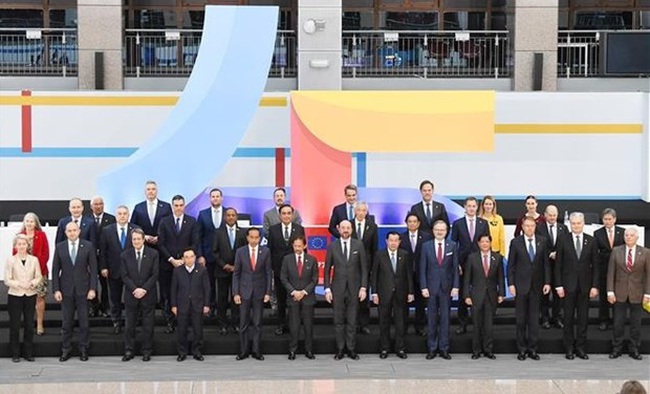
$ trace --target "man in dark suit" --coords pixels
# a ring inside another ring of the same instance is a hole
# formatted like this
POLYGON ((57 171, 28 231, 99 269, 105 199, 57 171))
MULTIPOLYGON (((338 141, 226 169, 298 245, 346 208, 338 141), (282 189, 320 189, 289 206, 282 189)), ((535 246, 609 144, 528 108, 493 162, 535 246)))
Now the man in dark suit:
POLYGON ((415 214, 418 218, 420 225, 420 230, 426 233, 430 233, 434 223, 438 220, 443 220, 449 227, 450 223, 446 209, 444 204, 433 201, 434 185, 430 180, 425 180, 420 183, 420 187, 419 187, 422 197, 422 201, 415 204, 409 209, 409 214, 415 214))
POLYGON ((354 206, 357 200, 358 189, 356 185, 350 184, 345 186, 344 193, 346 201, 345 202, 334 207, 331 214, 329 223, 328 230, 333 237, 340 238, 340 234, 338 228, 339 223, 344 220, 353 221, 355 216, 354 211, 354 206))
POLYGON ((624 244, 613 248, 609 262, 607 278, 607 295, 609 303, 613 305, 614 312, 613 339, 612 343, 613 349, 609 356, 610 359, 615 359, 621 356, 625 333, 625 320, 629 309, 629 317, 630 331, 628 349, 630 357, 636 360, 642 360, 641 351, 641 317, 643 313, 642 302, 650 303, 650 250, 637 244, 638 238, 638 230, 633 226, 624 231, 624 244))
POLYGON ((280 223, 270 226, 267 238, 268 242, 267 246, 271 253, 271 257, 274 276, 274 286, 277 304, 277 316, 278 320, 275 335, 283 335, 288 329, 286 319, 287 297, 286 289, 281 283, 281 278, 280 276, 284 257, 293 253, 292 244, 294 239, 298 236, 305 235, 304 229, 300 224, 296 224, 292 222, 294 211, 291 205, 286 204, 280 207, 280 223))
POLYGON ((79 341, 80 361, 88 361, 89 334, 88 313, 88 300, 95 298, 97 285, 97 271, 96 248, 91 242, 79 238, 80 231, 78 224, 69 221, 65 229, 67 240, 61 242, 56 245, 53 259, 52 280, 52 286, 55 300, 62 303, 63 320, 62 325, 62 354, 59 360, 63 362, 67 361, 70 357, 75 311, 77 312, 79 324, 79 341))
POLYGON ((493 320, 498 304, 501 304, 505 296, 505 284, 503 262, 503 257, 499 254, 491 251, 492 236, 488 235, 481 235, 478 240, 479 252, 472 253, 468 258, 464 278, 464 290, 463 297, 467 305, 472 306, 472 314, 474 321, 474 327, 472 345, 472 359, 478 359, 483 354, 490 359, 496 358, 493 352, 493 320))
POLYGON ((306 240, 304 235, 297 235, 292 240, 293 253, 287 255, 283 258, 280 279, 286 291, 290 317, 289 317, 291 337, 288 359, 295 360, 300 333, 301 319, 305 332, 305 354, 308 359, 314 359, 313 346, 313 329, 314 307, 316 303, 315 288, 318 283, 319 268, 316 258, 306 253, 306 240))
POLYGON ((221 190, 217 188, 213 188, 210 192, 210 207, 200 211, 197 218, 200 242, 200 246, 198 262, 207 268, 209 276, 211 289, 210 294, 211 315, 214 314, 216 305, 216 272, 217 266, 213 249, 214 235, 216 230, 224 224, 224 214, 222 205, 223 195, 221 190))
POLYGON ((541 294, 549 294, 551 279, 548 257, 547 239, 535 235, 536 221, 531 217, 524 217, 522 224, 523 234, 513 239, 510 244, 507 275, 510 293, 515 297, 516 326, 518 354, 517 358, 521 361, 525 360, 527 356, 534 360, 540 359, 536 349, 539 330, 539 307, 541 294))
POLYGON ((122 326, 122 303, 123 283, 121 279, 121 256, 123 251, 132 247, 130 234, 136 227, 128 222, 129 216, 129 209, 122 205, 117 207, 116 214, 117 222, 109 225, 105 227, 100 236, 99 249, 100 250, 99 259, 100 273, 102 278, 108 279, 108 287, 110 295, 110 310, 114 334, 119 334, 122 326))
MULTIPOLYGON (((378 247, 378 227, 372 218, 368 216, 368 205, 364 202, 359 201, 355 203, 355 217, 352 223, 352 238, 360 240, 364 246, 367 264, 368 264, 367 271, 370 279, 372 266, 378 247)), ((370 330, 368 326, 370 321, 370 299, 359 303, 358 322, 357 331, 366 335, 370 334, 370 330)))
POLYGON ((574 211, 570 216, 571 233, 565 235, 558 243, 555 272, 555 290, 560 298, 564 299, 564 345, 567 359, 572 360, 576 355, 582 359, 589 359, 586 352, 589 300, 598 296, 598 288, 597 247, 593 237, 584 233, 584 214, 574 211), (574 333, 574 314, 577 314, 577 331, 574 333))
POLYGON ((235 269, 233 275, 232 291, 235 304, 240 305, 240 324, 239 328, 240 352, 235 359, 240 360, 248 358, 252 342, 252 356, 259 361, 264 360, 260 347, 261 340, 262 318, 264 303, 270 302, 272 285, 272 265, 270 251, 265 247, 260 245, 261 231, 257 228, 249 228, 246 235, 248 244, 237 249, 235 256, 235 269))
POLYGON ((422 336, 426 336, 425 326, 427 325, 427 320, 425 311, 426 305, 426 301, 422 296, 420 285, 420 262, 422 246, 426 241, 432 239, 432 230, 424 231, 419 230, 420 226, 419 218, 416 214, 408 213, 406 220, 407 230, 401 234, 401 239, 400 248, 407 251, 413 266, 414 298, 414 303, 415 313, 414 322, 415 334, 422 336))
POLYGON ((184 214, 185 208, 185 201, 182 196, 177 195, 172 198, 173 215, 164 217, 160 222, 160 226, 158 230, 158 244, 160 256, 160 268, 159 277, 160 297, 167 323, 166 333, 172 333, 175 329, 175 320, 171 310, 171 306, 169 300, 173 268, 183 265, 183 252, 186 248, 190 247, 197 251, 200 247, 200 241, 197 221, 192 217, 184 214))
POLYGON ((210 291, 209 276, 205 267, 196 263, 196 254, 193 247, 187 247, 183 250, 182 257, 183 264, 174 268, 170 296, 172 313, 176 316, 178 323, 177 341, 178 351, 177 361, 181 362, 185 360, 190 349, 196 361, 205 361, 202 353, 203 339, 203 317, 209 313, 210 291), (192 328, 192 334, 191 349, 188 339, 188 326, 192 328))
POLYGON ((145 234, 142 229, 136 228, 131 233, 131 248, 125 250, 121 255, 121 276, 126 290, 124 296, 126 315, 125 331, 124 335, 125 351, 122 361, 128 361, 134 358, 136 327, 138 316, 141 315, 142 323, 142 354, 144 363, 151 360, 154 330, 154 322, 155 306, 157 298, 156 288, 159 271, 159 255, 156 250, 145 245, 145 234))
POLYGON ((347 345, 348 355, 353 360, 360 359, 355 350, 356 340, 355 336, 358 307, 359 302, 365 302, 367 295, 368 277, 367 264, 364 247, 361 241, 351 238, 352 228, 350 221, 344 220, 339 223, 337 231, 340 235, 339 239, 329 244, 327 248, 326 255, 324 278, 325 298, 328 303, 333 304, 334 321, 337 352, 334 358, 340 361, 344 356, 344 350, 347 345), (332 268, 334 273, 332 277, 332 268))
MULTIPOLYGON (((484 235, 489 235, 489 225, 487 221, 477 216, 478 202, 475 197, 467 197, 464 204, 465 212, 465 216, 455 221, 452 227, 452 231, 451 240, 456 243, 458 250, 458 256, 460 268, 460 283, 461 287, 460 292, 463 293, 463 276, 466 269, 466 263, 468 256, 472 253, 478 252, 478 239, 484 235)), ((462 297, 458 301, 458 317, 460 325, 455 334, 463 334, 467 332, 466 327, 468 323, 468 309, 462 297)))
POLYGON ((395 323, 395 352, 399 358, 406 359, 407 357, 404 339, 405 333, 406 319, 408 312, 408 304, 414 300, 413 273, 412 263, 408 252, 399 248, 400 242, 400 234, 391 230, 386 237, 387 248, 377 253, 373 264, 371 286, 373 303, 379 306, 380 344, 381 348, 380 355, 381 360, 387 358, 390 347, 390 324, 393 319, 395 323))
MULTIPOLYGON (((92 213, 91 217, 94 221, 95 239, 98 242, 95 245, 97 249, 98 262, 101 267, 100 254, 101 233, 105 227, 116 222, 116 218, 111 214, 104 211, 104 203, 103 198, 99 196, 96 196, 91 199, 90 205, 92 213)), ((92 304, 89 308, 90 317, 96 316, 109 317, 110 308, 109 305, 109 286, 106 278, 102 276, 98 271, 99 279, 99 284, 98 295, 92 302, 92 304)))
MULTIPOLYGON (((547 246, 549 253, 549 261, 551 272, 551 278, 554 282, 558 240, 562 240, 569 232, 565 225, 558 222, 558 210, 556 206, 552 205, 548 205, 544 211, 544 215, 546 223, 541 223, 536 226, 536 234, 547 239, 547 246)), ((562 301, 554 289, 556 287, 553 283, 551 291, 548 295, 542 295, 541 302, 542 328, 549 330, 552 324, 559 328, 563 328, 564 324, 562 314, 562 301)))
POLYGON ((66 232, 67 224, 73 222, 79 227, 80 233, 79 238, 91 242, 96 249, 97 247, 97 242, 95 229, 93 219, 83 216, 83 212, 84 208, 83 203, 80 198, 74 198, 69 201, 69 209, 70 215, 60 219, 57 226, 57 231, 55 239, 55 244, 59 244, 67 239, 66 232))
POLYGON ((616 225, 616 211, 610 207, 603 210, 601 217, 604 226, 593 233, 595 239, 598 251, 598 261, 597 265, 599 270, 599 315, 598 313, 599 324, 598 329, 605 332, 609 327, 611 323, 610 310, 613 308, 607 299, 607 271, 612 249, 617 246, 625 244, 624 237, 624 228, 616 225))
POLYGON ((425 359, 431 360, 439 353, 443 359, 450 360, 449 348, 450 300, 459 294, 459 267, 457 246, 453 241, 445 239, 447 232, 447 224, 441 219, 433 224, 433 239, 425 242, 422 247, 420 266, 420 286, 423 297, 428 300, 428 333, 427 344, 428 352, 425 359))
POLYGON ((239 323, 239 307, 232 302, 232 278, 235 267, 235 254, 236 250, 247 244, 245 231, 237 227, 237 211, 231 207, 225 209, 225 224, 215 231, 215 239, 213 243, 213 252, 217 265, 216 273, 217 285, 217 319, 220 325, 220 335, 227 335, 229 325, 234 332, 238 331, 239 323), (230 309, 231 315, 231 321, 229 322, 227 316, 228 309, 230 309))
POLYGON ((142 228, 146 235, 145 240, 148 246, 152 247, 157 249, 158 241, 158 231, 161 220, 165 217, 173 215, 170 203, 159 200, 157 196, 158 191, 156 182, 151 180, 146 182, 145 189, 146 200, 135 205, 131 218, 131 222, 138 227, 142 228))
MULTIPOLYGON (((274 203, 274 207, 264 212, 263 217, 263 236, 268 239, 270 227, 281 222, 280 213, 280 208, 288 203, 286 201, 286 190, 282 187, 277 187, 274 191, 273 195, 274 203)), ((298 210, 294 208, 293 215, 290 222, 297 224, 302 224, 302 220, 298 210)))

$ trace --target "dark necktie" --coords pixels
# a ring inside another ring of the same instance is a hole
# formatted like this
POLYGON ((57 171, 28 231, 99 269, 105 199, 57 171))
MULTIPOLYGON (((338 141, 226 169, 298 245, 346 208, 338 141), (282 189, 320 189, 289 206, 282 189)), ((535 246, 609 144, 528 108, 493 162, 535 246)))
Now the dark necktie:
POLYGON ((298 255, 297 268, 299 277, 301 277, 302 276, 303 266, 301 255, 298 255))
POLYGON ((358 239, 362 239, 363 238, 362 231, 362 227, 360 222, 358 222, 357 225, 357 231, 358 239))
POLYGON ((345 240, 343 243, 343 253, 346 260, 347 262, 348 258, 348 252, 347 243, 345 240))
POLYGON ((289 240, 289 227, 285 225, 284 228, 284 238, 285 242, 289 240))
POLYGON ((100 221, 100 216, 95 216, 95 224, 98 225, 99 225, 100 221))
POLYGON ((576 252, 578 260, 579 258, 580 260, 582 249, 582 245, 580 241, 580 236, 576 236, 575 245, 576 252))
POLYGON ((141 271, 141 252, 139 251, 137 251, 136 258, 137 262, 137 266, 138 272, 139 274, 141 271))
POLYGON ((181 228, 180 218, 176 218, 176 232, 180 234, 181 228))
POLYGON ((632 249, 628 249, 628 252, 626 262, 626 267, 629 272, 631 272, 633 268, 632 249))
POLYGON ((549 234, 553 245, 555 245, 555 240, 553 228, 554 226, 552 223, 549 228, 549 234))
POLYGON ((438 243, 437 256, 438 263, 441 267, 443 263, 443 258, 442 243, 440 242, 438 243))
POLYGON ((533 262, 535 257, 535 252, 533 244, 533 238, 528 238, 529 245, 528 246, 528 252, 531 262, 533 262))
POLYGON ((125 247, 126 241, 126 236, 125 227, 121 227, 120 236, 120 241, 122 251, 125 247))
POLYGON ((430 224, 432 219, 431 207, 431 203, 426 203, 426 214, 427 220, 430 224))

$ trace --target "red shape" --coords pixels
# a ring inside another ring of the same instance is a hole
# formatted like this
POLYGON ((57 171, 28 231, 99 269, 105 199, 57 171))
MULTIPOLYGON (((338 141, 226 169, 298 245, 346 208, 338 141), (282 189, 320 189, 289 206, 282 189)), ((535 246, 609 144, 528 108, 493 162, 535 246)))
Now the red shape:
POLYGON ((285 153, 285 148, 275 148, 275 187, 281 187, 285 186, 285 160, 286 162, 285 153))
MULTIPOLYGON (((21 106, 21 147, 21 152, 28 153, 32 152, 32 113, 31 104, 21 106)), ((31 90, 24 90, 21 92, 21 96, 26 97, 31 96, 31 90)))

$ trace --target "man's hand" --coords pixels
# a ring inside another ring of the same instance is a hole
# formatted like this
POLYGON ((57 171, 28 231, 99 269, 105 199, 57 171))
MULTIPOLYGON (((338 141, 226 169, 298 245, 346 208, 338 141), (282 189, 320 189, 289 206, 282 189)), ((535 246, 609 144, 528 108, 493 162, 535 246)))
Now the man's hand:
POLYGON ((378 305, 379 303, 379 296, 377 294, 373 294, 372 296, 372 300, 373 304, 378 305))
POLYGON ((62 298, 63 299, 61 291, 57 291, 54 293, 54 297, 55 301, 60 302, 62 302, 62 298))
POLYGON ((136 288, 133 292, 133 296, 137 299, 142 299, 147 293, 148 292, 144 289, 140 288, 136 288))
POLYGON ((462 276, 463 274, 463 270, 461 266, 459 264, 459 275, 462 276))
POLYGON ((607 297, 607 301, 611 304, 615 304, 616 302, 616 297, 613 293, 612 295, 608 295, 607 297))
POLYGON ((295 301, 300 302, 305 296, 305 292, 301 290, 299 291, 296 290, 294 296, 294 300, 297 300, 295 301))
POLYGON ((203 313, 204 315, 208 315, 208 314, 210 311, 210 307, 208 306, 204 306, 203 309, 203 313))
POLYGON ((270 302, 271 298, 271 296, 269 295, 265 295, 263 301, 265 303, 266 303, 270 302))
POLYGON ((414 294, 408 294, 407 297, 407 303, 410 303, 414 301, 414 294))
POLYGON ((234 272, 235 268, 233 264, 226 264, 223 268, 223 270, 229 273, 230 273, 234 272))
POLYGON ((514 285, 510 285, 509 287, 509 291, 512 295, 516 297, 516 289, 514 285))
POLYGON ((422 288, 421 293, 424 298, 429 298, 430 295, 429 294, 428 289, 423 289, 422 288))
POLYGON ((458 296, 458 290, 460 289, 456 288, 452 288, 451 293, 451 297, 455 297, 458 296))
POLYGON ((202 256, 198 258, 198 262, 201 266, 205 266, 206 262, 205 258, 202 256))
POLYGON ((555 251, 551 252, 549 255, 549 259, 554 260, 556 259, 556 256, 557 252, 555 251))
POLYGON ((549 294, 551 290, 551 286, 549 284, 545 284, 547 285, 544 285, 543 290, 543 294, 545 295, 549 294))
POLYGON ((109 273, 108 269, 102 269, 101 272, 100 271, 102 277, 107 278, 108 278, 109 273))
POLYGON ((326 291, 325 294, 325 300, 329 303, 331 304, 333 299, 332 296, 332 292, 330 291, 326 291))
POLYGON ((498 304, 500 304, 504 301, 504 297, 500 296, 498 296, 498 304))
POLYGON ((158 238, 157 236, 145 235, 145 241, 150 244, 157 244, 158 240, 158 238))
POLYGON ((96 295, 96 294, 95 290, 91 289, 88 291, 87 298, 88 300, 92 300, 95 299, 96 295))
POLYGON ((597 288, 591 288, 590 291, 590 298, 597 298, 599 294, 599 292, 597 288))
POLYGON ((235 295, 233 298, 233 300, 236 305, 240 305, 241 303, 241 296, 239 295, 235 295))
POLYGON ((362 302, 366 299, 367 295, 366 290, 365 288, 360 288, 358 296, 360 301, 361 302, 362 302))
POLYGON ((178 267, 184 264, 183 261, 184 260, 178 259, 172 259, 172 263, 174 267, 178 267))
POLYGON ((171 311, 174 316, 177 316, 177 307, 171 307, 171 311))
POLYGON ((559 287, 555 289, 559 298, 564 298, 565 296, 564 288, 563 287, 559 287))
POLYGON ((470 306, 474 305, 472 303, 472 301, 470 297, 466 297, 468 298, 465 298, 465 304, 469 306, 470 306))

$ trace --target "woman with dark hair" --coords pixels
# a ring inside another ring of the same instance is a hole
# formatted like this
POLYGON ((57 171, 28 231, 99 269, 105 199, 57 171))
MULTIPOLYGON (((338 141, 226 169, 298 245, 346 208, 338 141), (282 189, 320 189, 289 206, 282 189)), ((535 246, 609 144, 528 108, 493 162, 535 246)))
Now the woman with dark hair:
POLYGON ((530 195, 525 198, 526 211, 523 215, 519 217, 516 223, 516 229, 515 227, 514 238, 522 234, 522 228, 523 220, 527 217, 532 217, 535 221, 538 226, 545 223, 545 219, 544 215, 537 212, 538 203, 537 199, 534 195, 530 195))

